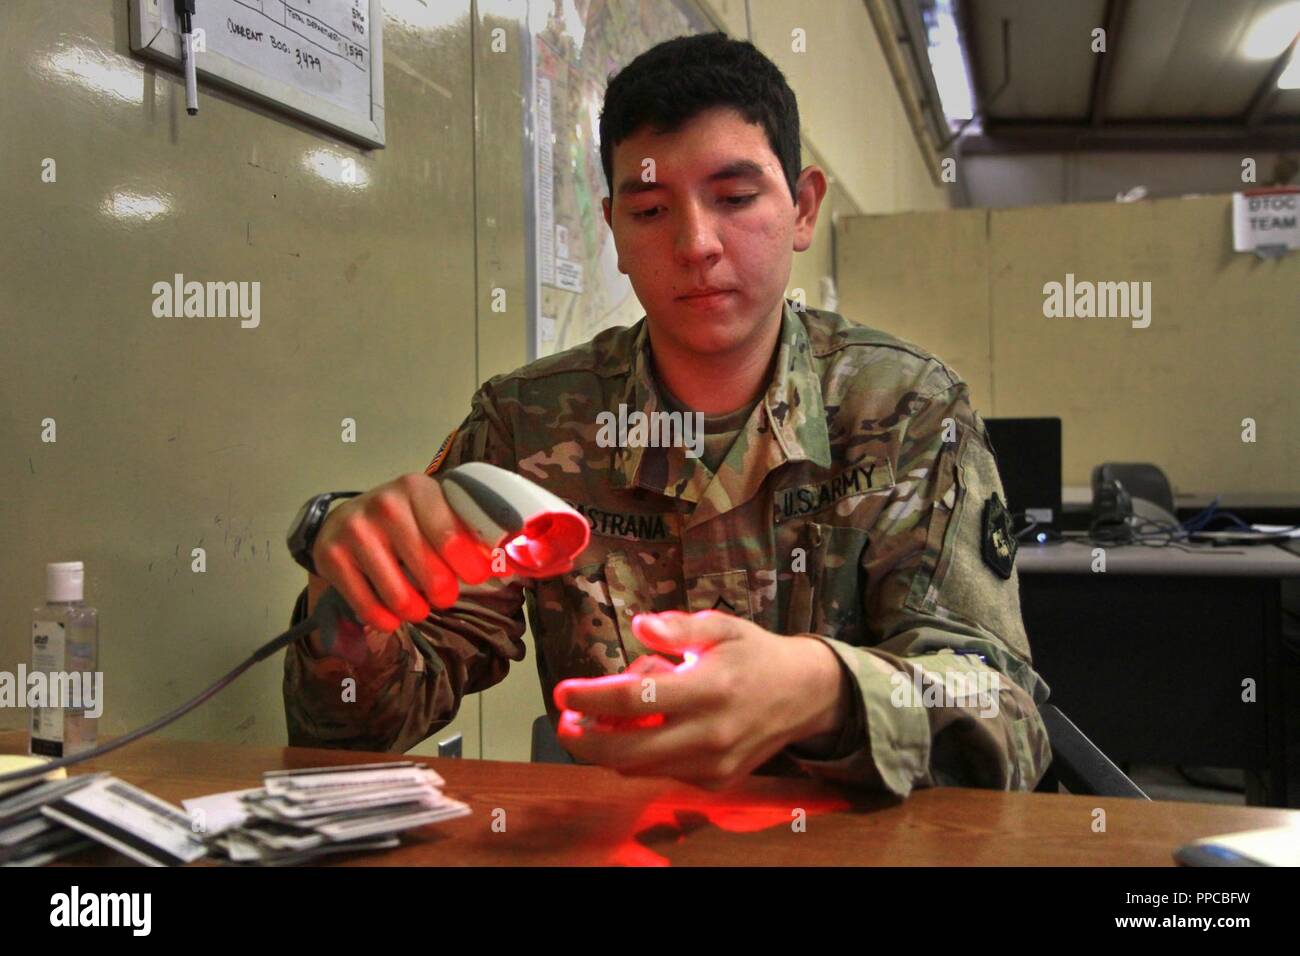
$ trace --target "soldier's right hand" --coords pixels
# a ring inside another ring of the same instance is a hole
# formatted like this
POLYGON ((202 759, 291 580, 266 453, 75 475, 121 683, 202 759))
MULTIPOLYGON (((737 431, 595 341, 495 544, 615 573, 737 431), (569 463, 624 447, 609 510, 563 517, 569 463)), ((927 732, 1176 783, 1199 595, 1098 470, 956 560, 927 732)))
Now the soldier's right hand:
POLYGON ((431 606, 443 609, 455 602, 459 592, 458 580, 477 585, 492 575, 491 553, 452 512, 437 481, 419 471, 403 475, 340 504, 328 514, 312 547, 312 558, 319 576, 336 588, 362 622, 384 632, 396 631, 402 620, 416 622, 425 619, 431 606))

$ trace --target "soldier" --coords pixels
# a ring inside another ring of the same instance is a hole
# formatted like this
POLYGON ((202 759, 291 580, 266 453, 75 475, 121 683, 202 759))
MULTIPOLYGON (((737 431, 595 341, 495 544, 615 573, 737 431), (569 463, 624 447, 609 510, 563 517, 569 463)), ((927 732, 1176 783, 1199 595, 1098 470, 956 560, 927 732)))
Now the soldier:
POLYGON ((609 83, 600 123, 602 160, 610 194, 602 203, 620 261, 646 312, 644 319, 485 382, 428 467, 351 498, 330 512, 299 558, 313 573, 295 619, 332 583, 367 624, 366 646, 323 652, 317 634, 292 646, 286 658, 284 690, 290 744, 403 751, 453 719, 463 695, 495 685, 525 653, 523 607, 532 628, 545 703, 563 745, 580 761, 722 787, 751 772, 806 773, 904 796, 915 786, 954 785, 1030 789, 1051 759, 1038 709, 1048 689, 1033 669, 1019 608, 1015 545, 988 436, 960 377, 933 355, 902 340, 784 300, 793 253, 809 247, 827 178, 816 165, 801 169, 797 101, 779 70, 751 45, 714 34, 673 39, 637 57, 609 83), (563 498, 588 517, 592 540, 570 573, 537 581, 492 575, 490 555, 462 531, 430 476, 465 461, 486 461, 521 474, 563 498), (356 679, 356 702, 340 702, 341 680, 356 679))

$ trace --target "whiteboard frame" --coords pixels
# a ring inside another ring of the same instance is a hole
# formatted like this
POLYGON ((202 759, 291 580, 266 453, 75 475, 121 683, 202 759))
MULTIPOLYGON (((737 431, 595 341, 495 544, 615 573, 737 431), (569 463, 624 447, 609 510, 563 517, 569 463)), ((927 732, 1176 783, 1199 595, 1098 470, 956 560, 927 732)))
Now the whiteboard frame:
MULTIPOLYGON (((382 42, 383 22, 382 0, 369 0, 370 21, 371 111, 368 118, 347 110, 327 100, 269 76, 210 49, 196 57, 197 75, 302 120, 320 126, 371 148, 383 148, 386 143, 384 111, 382 42)), ((161 4, 170 0, 129 0, 131 51, 179 70, 181 66, 181 35, 163 27, 161 4)))

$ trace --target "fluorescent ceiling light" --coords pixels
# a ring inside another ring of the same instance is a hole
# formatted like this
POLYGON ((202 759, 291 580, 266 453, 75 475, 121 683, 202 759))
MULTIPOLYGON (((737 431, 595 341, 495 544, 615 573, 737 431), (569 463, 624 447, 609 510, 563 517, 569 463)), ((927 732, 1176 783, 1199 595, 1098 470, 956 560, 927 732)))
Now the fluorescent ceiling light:
POLYGON ((1248 31, 1242 45, 1242 55, 1248 59, 1256 60, 1275 59, 1283 53, 1300 28, 1300 2, 1290 2, 1275 8, 1259 18, 1248 31))
POLYGON ((960 44, 951 0, 935 0, 934 4, 922 10, 926 28, 928 52, 935 84, 939 94, 945 116, 952 125, 970 119, 974 113, 973 96, 964 53, 960 44))

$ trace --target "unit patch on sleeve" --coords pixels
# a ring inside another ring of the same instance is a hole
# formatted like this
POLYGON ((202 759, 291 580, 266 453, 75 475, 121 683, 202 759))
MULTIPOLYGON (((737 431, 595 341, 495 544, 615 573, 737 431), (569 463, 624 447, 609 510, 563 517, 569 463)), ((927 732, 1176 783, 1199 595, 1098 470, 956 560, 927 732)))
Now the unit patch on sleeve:
POLYGON ((982 528, 982 554, 985 561, 995 572, 1005 579, 1010 578, 1018 545, 1015 538, 1011 516, 997 493, 993 493, 985 503, 983 511, 982 528))

